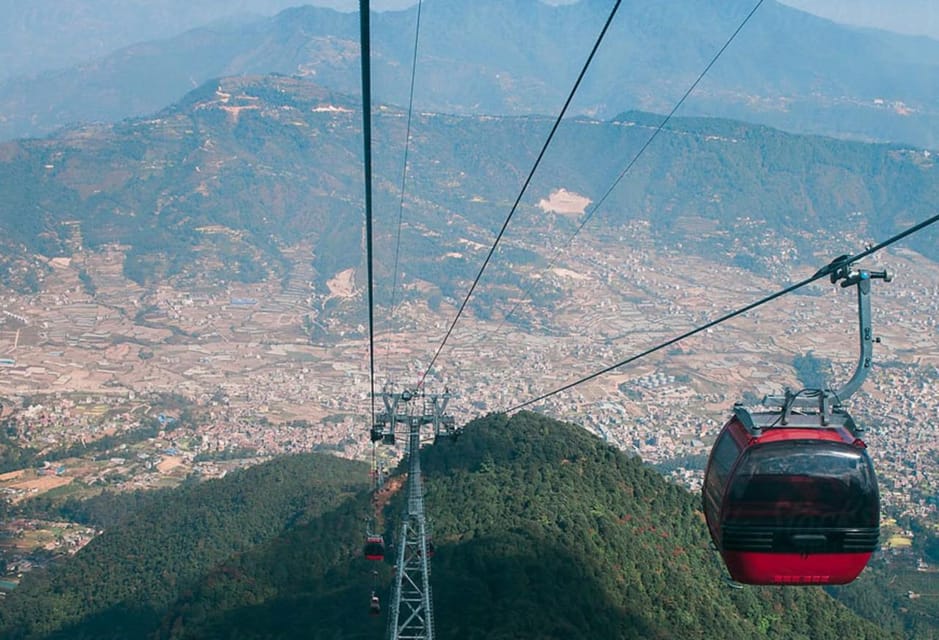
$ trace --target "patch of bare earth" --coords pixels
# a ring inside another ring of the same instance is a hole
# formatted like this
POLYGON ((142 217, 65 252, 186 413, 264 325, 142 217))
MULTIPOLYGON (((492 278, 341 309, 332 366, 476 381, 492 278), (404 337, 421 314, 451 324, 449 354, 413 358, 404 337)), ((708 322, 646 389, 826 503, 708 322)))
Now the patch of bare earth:
POLYGON ((168 474, 174 469, 182 464, 183 460, 180 456, 170 456, 161 460, 157 465, 157 470, 162 474, 168 474))
POLYGON ((355 292, 355 283, 354 285, 355 271, 353 267, 340 272, 326 283, 330 293, 329 297, 348 298, 354 296, 355 292))
POLYGON ((392 496, 400 490, 407 480, 407 473, 403 475, 391 478, 379 489, 375 493, 373 497, 373 503, 376 522, 379 522, 379 529, 383 523, 383 510, 392 496))
POLYGON ((586 207, 592 202, 591 198, 560 188, 551 192, 547 199, 543 199, 538 202, 538 207, 547 213, 551 212, 566 215, 582 215, 585 211, 586 207))

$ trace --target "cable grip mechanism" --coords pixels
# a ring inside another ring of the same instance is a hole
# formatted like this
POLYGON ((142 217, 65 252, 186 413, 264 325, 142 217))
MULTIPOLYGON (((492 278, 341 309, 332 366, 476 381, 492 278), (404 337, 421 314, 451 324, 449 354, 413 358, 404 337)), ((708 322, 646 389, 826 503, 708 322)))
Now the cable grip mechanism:
POLYGON ((817 272, 816 276, 828 274, 832 284, 839 282, 842 288, 857 286, 859 333, 859 357, 853 376, 838 390, 826 389, 808 389, 798 393, 792 393, 788 388, 783 395, 764 396, 763 405, 780 407, 782 412, 781 424, 786 424, 794 408, 819 415, 822 426, 827 425, 833 412, 841 407, 842 402, 852 395, 859 389, 866 378, 872 365, 872 345, 874 341, 871 325, 870 294, 871 280, 880 279, 890 283, 894 275, 887 270, 873 271, 858 268, 850 261, 848 256, 844 255, 838 257, 825 267, 817 272))

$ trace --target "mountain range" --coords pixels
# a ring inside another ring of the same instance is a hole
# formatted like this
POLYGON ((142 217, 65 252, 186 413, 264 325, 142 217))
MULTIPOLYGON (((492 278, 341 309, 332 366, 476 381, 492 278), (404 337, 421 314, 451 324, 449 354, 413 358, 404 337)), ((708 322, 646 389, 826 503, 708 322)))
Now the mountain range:
MULTIPOLYGON (((936 71, 939 67, 939 41, 843 26, 767 0, 682 106, 681 114, 726 117, 767 124, 792 131, 933 147, 938 144, 936 71)), ((44 135, 64 125, 83 121, 108 122, 158 111, 209 79, 229 75, 277 73, 307 77, 329 89, 354 95, 359 91, 358 15, 308 6, 287 9, 275 16, 216 23, 165 39, 134 44, 70 68, 8 78, 0 86, 0 139, 44 135)), ((477 115, 551 114, 558 111, 610 10, 610 2, 593 0, 555 7, 535 0, 460 2, 456 0, 429 0, 422 9, 414 100, 418 110, 477 115)), ((624 2, 572 106, 575 113, 606 119, 628 109, 669 112, 753 7, 749 1, 683 0, 659 5, 624 2)), ((407 105, 417 8, 403 10, 377 13, 372 18, 372 73, 375 99, 390 104, 407 105)))
MULTIPOLYGON (((615 239, 618 250, 633 251, 637 226, 676 256, 699 255, 781 278, 824 257, 855 251, 933 214, 939 191, 934 154, 937 42, 840 27, 768 1, 679 115, 659 131, 666 113, 746 13, 749 2, 627 3, 575 106, 578 115, 563 122, 471 307, 478 314, 502 312, 523 293, 542 309, 566 292, 537 275, 582 222, 584 239, 615 239), (692 117, 694 113, 731 116, 753 121, 692 117), (621 171, 648 146, 629 174, 621 171)), ((9 78, 0 85, 0 135, 19 138, 0 145, 0 283, 20 293, 40 292, 53 265, 74 258, 85 294, 94 299, 94 280, 80 268, 89 252, 116 254, 124 277, 153 290, 221 290, 230 282, 289 281, 299 253, 321 297, 341 271, 364 277, 361 113, 356 15, 300 6, 267 19, 246 17, 128 48, 68 70, 9 78)), ((901 594, 878 565, 844 590, 730 588, 708 543, 697 496, 665 481, 656 472, 577 427, 525 412, 476 419, 457 440, 421 452, 437 552, 433 572, 439 638, 929 638, 939 634, 933 622, 898 617, 901 594)), ((403 501, 401 469, 392 478, 387 506, 368 493, 365 464, 312 454, 278 459, 220 479, 146 495, 101 496, 83 518, 105 531, 71 559, 28 574, 0 605, 0 637, 19 638, 348 638, 381 635, 384 620, 365 615, 370 592, 386 592, 393 567, 360 558, 365 521, 376 520, 392 543, 403 501)), ((555 7, 529 0, 429 1, 406 177, 402 162, 414 10, 376 14, 373 70, 380 103, 374 106, 377 279, 389 281, 397 232, 404 248, 398 268, 415 286, 400 295, 458 302, 524 180, 563 96, 609 4, 595 0, 555 7)), ((52 518, 77 510, 54 496, 8 508, 52 518)), ((322 311, 344 315, 343 330, 363 320, 362 287, 349 287, 359 295, 322 311)), ((908 239, 908 247, 939 261, 939 234, 935 227, 908 239)), ((137 320, 147 323, 143 296, 137 320)))
MULTIPOLYGON (((149 118, 77 128, 47 139, 0 144, 0 226, 6 230, 0 273, 3 282, 22 291, 39 290, 50 259, 114 245, 124 253, 124 276, 143 284, 163 281, 185 289, 233 279, 250 282, 290 275, 285 250, 306 245, 317 288, 348 267, 365 274, 362 235, 361 119, 356 98, 287 76, 238 77, 208 82, 174 106, 149 118)), ((620 172, 661 125, 661 116, 631 112, 605 122, 582 118, 565 121, 521 204, 489 278, 492 286, 544 289, 519 274, 553 259, 551 248, 585 222, 584 236, 617 238, 636 220, 647 224, 655 242, 694 254, 715 256, 749 269, 772 274, 783 246, 791 261, 815 264, 819 253, 833 255, 855 250, 931 215, 939 186, 934 155, 917 149, 793 135, 764 127, 707 119, 673 119, 627 176, 620 172), (562 189, 594 204, 562 214, 544 207, 562 189)), ((402 216, 400 270, 427 283, 448 299, 461 296, 512 202, 551 123, 541 116, 463 117, 425 112, 414 117, 406 194, 400 201, 406 113, 382 106, 375 115, 375 182, 377 279, 390 280, 399 209, 402 216)), ((939 258, 936 231, 929 229, 909 239, 909 245, 934 260, 939 258)), ((498 304, 482 295, 479 305, 498 304)))

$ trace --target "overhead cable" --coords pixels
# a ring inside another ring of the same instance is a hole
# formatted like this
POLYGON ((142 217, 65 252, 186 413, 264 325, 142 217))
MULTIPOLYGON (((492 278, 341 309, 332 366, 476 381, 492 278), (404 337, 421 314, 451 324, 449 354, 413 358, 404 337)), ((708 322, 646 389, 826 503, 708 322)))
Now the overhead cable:
POLYGON ((372 166, 371 143, 371 103, 370 70, 370 15, 369 0, 359 0, 360 16, 362 98, 365 194, 365 226, 367 262, 367 295, 369 342, 369 355, 371 414, 369 418, 369 425, 374 420, 375 410, 374 322, 373 287, 372 207, 372 166))
POLYGON ((398 280, 398 270, 403 212, 406 189, 406 181, 408 170, 408 165, 413 107, 413 103, 421 19, 422 0, 418 0, 417 11, 410 84, 406 129, 405 145, 400 190, 399 212, 398 216, 393 273, 393 281, 391 293, 390 316, 394 317, 396 293, 398 280))
POLYGON ((622 0, 617 0, 614 5, 604 25, 565 102, 552 127, 548 136, 513 205, 491 247, 481 267, 458 310, 443 339, 433 356, 430 363, 418 382, 418 388, 422 387, 427 376, 430 372, 458 322, 505 232, 521 201, 562 120, 600 45, 620 5, 622 0))
POLYGON ((939 221, 938 214, 892 237, 853 256, 841 256, 809 277, 788 287, 682 334, 619 362, 549 392, 505 410, 506 413, 518 410, 570 389, 670 346, 686 338, 690 337, 790 293, 829 275, 839 266, 855 262, 897 242, 902 239, 939 221))
MULTIPOLYGON (((553 259, 543 271, 547 272, 556 264, 560 257, 562 252, 569 248, 573 241, 640 158, 686 100, 764 2, 764 0, 758 0, 747 15, 712 58, 690 86, 652 133, 618 176, 593 206, 564 244, 556 253, 553 259)), ((534 285, 529 285, 525 292, 503 318, 500 324, 492 333, 498 332, 515 312, 522 303, 529 296, 534 285)))

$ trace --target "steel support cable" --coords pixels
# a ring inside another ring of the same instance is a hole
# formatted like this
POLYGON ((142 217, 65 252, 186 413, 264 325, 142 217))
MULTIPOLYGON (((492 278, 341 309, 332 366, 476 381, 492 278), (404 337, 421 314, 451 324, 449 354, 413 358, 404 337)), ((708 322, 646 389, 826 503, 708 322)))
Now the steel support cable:
POLYGON ((369 418, 369 427, 374 420, 375 410, 374 322, 373 287, 372 207, 372 166, 371 143, 371 98, 370 75, 370 15, 369 0, 359 0, 360 18, 362 99, 364 160, 365 202, 365 224, 367 263, 367 293, 369 344, 369 357, 371 414, 369 418))
POLYGON ((413 55, 412 60, 408 107, 405 144, 400 191, 399 212, 397 224, 397 228, 390 309, 390 315, 394 316, 395 306, 395 296, 397 287, 399 256, 404 201, 405 197, 409 155, 415 81, 421 18, 422 0, 418 0, 413 55))
POLYGON ((842 256, 818 271, 812 276, 725 315, 610 366, 530 400, 507 409, 503 412, 507 413, 521 409, 596 378, 602 375, 659 351, 684 339, 690 337, 790 293, 829 275, 838 267, 855 262, 895 243, 902 239, 939 221, 938 214, 892 237, 853 256, 842 256))
POLYGON ((613 20, 622 0, 616 0, 614 5, 579 74, 538 155, 536 160, 525 181, 490 249, 479 271, 469 289, 442 341, 436 350, 430 363, 418 382, 418 388, 423 387, 424 382, 434 365, 466 307, 468 302, 480 280, 520 203, 555 134, 581 83, 613 20))
MULTIPOLYGON (((393 281, 391 291, 389 314, 389 324, 394 320, 396 296, 398 281, 398 269, 400 252, 403 211, 406 189, 413 108, 413 103, 420 30, 422 5, 422 0, 418 0, 413 53, 411 71, 404 154, 400 190, 400 196, 393 267, 393 281)), ((385 364, 387 368, 390 355, 391 341, 390 337, 386 343, 385 364)), ((393 326, 389 326, 389 330, 393 330, 393 326)))
MULTIPOLYGON (((604 203, 627 174, 632 168, 686 100, 764 2, 764 0, 758 0, 747 15, 709 62, 645 142, 610 186, 591 208, 590 212, 583 219, 562 247, 558 250, 550 263, 542 272, 547 272, 559 261, 562 252, 569 248, 577 236, 604 203)), ((530 285, 511 309, 503 318, 498 327, 486 336, 499 332, 508 320, 517 310, 523 300, 527 299, 534 285, 530 285)))

